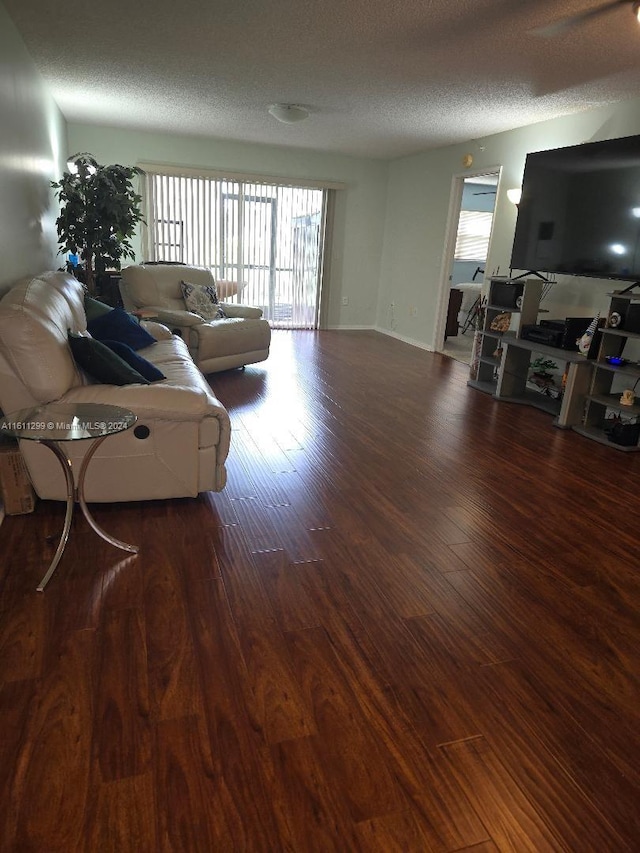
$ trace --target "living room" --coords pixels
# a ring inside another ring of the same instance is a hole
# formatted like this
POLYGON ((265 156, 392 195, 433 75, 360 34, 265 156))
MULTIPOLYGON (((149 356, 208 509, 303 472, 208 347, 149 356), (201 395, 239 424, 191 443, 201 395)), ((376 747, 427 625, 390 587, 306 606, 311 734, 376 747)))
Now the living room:
MULTIPOLYGON (((466 387, 467 368, 440 355, 447 303, 446 258, 453 180, 468 173, 501 169, 487 272, 507 273, 517 212, 506 191, 521 184, 526 154, 538 150, 640 133, 640 98, 623 97, 553 118, 392 158, 291 147, 286 140, 268 144, 65 120, 4 6, 0 2, 0 47, 6 84, 0 91, 0 293, 23 276, 61 266, 55 230, 57 207, 49 182, 60 177, 69 153, 87 150, 103 163, 163 163, 343 183, 336 195, 323 330, 275 335, 271 356, 262 366, 213 375, 210 382, 233 416, 229 488, 191 500, 101 506, 95 515, 125 541, 144 540, 140 556, 123 559, 79 524, 73 529, 65 564, 44 595, 31 588, 47 549, 35 522, 52 538, 60 526, 60 511, 40 506, 36 515, 5 519, 2 528, 0 713, 4 728, 0 782, 3 845, 6 850, 600 850, 633 850, 640 836, 637 728, 637 454, 622 454, 552 426, 545 414, 503 404, 466 387)), ((558 277, 545 303, 554 316, 605 314, 612 282, 558 277)))

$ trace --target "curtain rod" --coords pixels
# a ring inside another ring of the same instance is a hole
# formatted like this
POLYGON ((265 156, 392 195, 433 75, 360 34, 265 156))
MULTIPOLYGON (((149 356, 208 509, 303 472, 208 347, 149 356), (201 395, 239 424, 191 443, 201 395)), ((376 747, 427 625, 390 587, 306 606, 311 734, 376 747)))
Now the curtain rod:
POLYGON ((305 188, 343 190, 347 188, 347 183, 329 180, 287 177, 244 172, 238 172, 231 170, 212 169, 181 166, 169 164, 146 162, 138 162, 137 165, 147 174, 163 175, 175 177, 224 179, 233 181, 305 188))

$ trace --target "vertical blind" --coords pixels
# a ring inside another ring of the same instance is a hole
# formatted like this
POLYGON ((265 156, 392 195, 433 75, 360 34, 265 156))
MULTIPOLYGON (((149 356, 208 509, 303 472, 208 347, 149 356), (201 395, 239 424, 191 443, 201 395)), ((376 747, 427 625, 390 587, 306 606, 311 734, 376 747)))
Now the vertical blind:
POLYGON ((147 259, 151 261, 169 261, 211 268, 214 278, 238 281, 243 284, 237 298, 240 302, 261 307, 267 320, 276 328, 317 328, 325 237, 327 189, 296 187, 219 177, 166 175, 145 171, 145 195, 147 222, 147 259))

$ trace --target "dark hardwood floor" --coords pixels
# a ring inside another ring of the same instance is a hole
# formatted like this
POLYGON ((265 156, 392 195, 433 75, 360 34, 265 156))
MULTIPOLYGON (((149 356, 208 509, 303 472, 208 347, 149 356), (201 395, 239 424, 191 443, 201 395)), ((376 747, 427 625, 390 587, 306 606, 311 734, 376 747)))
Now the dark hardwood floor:
POLYGON ((143 546, 140 555, 128 558, 99 539, 79 515, 62 563, 44 594, 34 592, 51 550, 42 539, 61 527, 62 505, 41 501, 33 515, 6 518, 0 529, 0 851, 132 851, 377 851, 569 851, 640 851, 640 703, 638 655, 640 632, 640 455, 622 453, 553 427, 550 416, 530 408, 497 402, 466 386, 466 366, 370 332, 276 332, 268 363, 209 377, 215 391, 231 413, 233 431, 227 490, 193 499, 95 507, 96 518, 110 533, 143 546))

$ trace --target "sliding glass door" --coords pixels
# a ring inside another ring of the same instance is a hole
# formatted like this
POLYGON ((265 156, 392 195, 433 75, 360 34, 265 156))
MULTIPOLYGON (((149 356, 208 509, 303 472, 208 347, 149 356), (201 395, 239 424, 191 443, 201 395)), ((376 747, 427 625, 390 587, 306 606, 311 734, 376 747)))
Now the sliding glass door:
POLYGON ((173 176, 146 172, 146 191, 148 238, 148 260, 178 262, 211 268, 215 278, 242 282, 238 301, 261 307, 272 326, 278 328, 317 328, 325 236, 327 190, 231 180, 220 178, 173 176))

